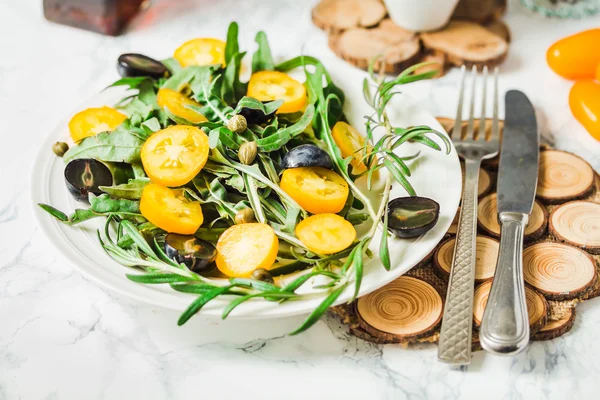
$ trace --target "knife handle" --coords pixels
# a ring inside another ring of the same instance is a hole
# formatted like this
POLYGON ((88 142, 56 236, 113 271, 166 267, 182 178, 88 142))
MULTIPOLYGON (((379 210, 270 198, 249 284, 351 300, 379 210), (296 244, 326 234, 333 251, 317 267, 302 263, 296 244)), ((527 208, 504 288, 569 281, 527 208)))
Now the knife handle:
POLYGON ((508 212, 499 213, 501 228, 500 248, 498 260, 492 286, 483 317, 480 333, 480 341, 482 346, 486 351, 497 354, 515 354, 525 349, 529 341, 529 324, 526 303, 522 261, 523 249, 523 234, 529 218, 527 214, 508 212))

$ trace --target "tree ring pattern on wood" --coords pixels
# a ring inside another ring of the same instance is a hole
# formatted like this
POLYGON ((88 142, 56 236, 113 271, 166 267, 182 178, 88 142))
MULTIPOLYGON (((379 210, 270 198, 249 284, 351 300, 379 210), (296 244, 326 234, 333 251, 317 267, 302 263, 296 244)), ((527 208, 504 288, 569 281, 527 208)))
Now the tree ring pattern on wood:
POLYGON ((392 341, 396 339, 405 340, 429 335, 440 323, 442 316, 443 304, 441 296, 433 286, 426 282, 410 276, 402 276, 378 290, 358 299, 356 309, 361 327, 374 336, 387 337, 392 341))
POLYGON ((554 209, 549 218, 550 228, 550 232, 559 240, 576 246, 586 250, 593 254, 600 254, 600 204, 588 201, 573 201, 562 205, 554 209))
MULTIPOLYGON (((499 242, 492 238, 482 235, 478 235, 476 239, 476 257, 475 280, 481 282, 491 278, 494 276, 499 250, 499 242)), ((452 263, 454 249, 456 238, 450 238, 439 245, 434 257, 434 264, 442 279, 448 280, 452 263)))
POLYGON ((553 242, 539 242, 525 249, 523 253, 523 272, 525 281, 537 289, 547 297, 554 300, 563 300, 576 298, 585 294, 595 283, 597 279, 595 264, 591 256, 580 249, 569 245, 553 242))
POLYGON ((567 152, 555 150, 545 150, 540 153, 540 163, 536 196, 543 201, 550 204, 561 203, 570 200, 580 199, 587 196, 593 191, 594 185, 594 171, 588 163, 579 157, 567 152))
MULTIPOLYGON (((492 237, 499 238, 501 229, 497 217, 498 213, 497 208, 497 194, 493 193, 480 200, 478 207, 478 222, 481 229, 492 237)), ((524 233, 524 240, 531 241, 540 237, 546 232, 547 222, 547 214, 544 208, 536 201, 534 204, 532 212, 529 217, 529 221, 524 233)))
POLYGON ((562 318, 555 320, 550 320, 535 334, 532 337, 533 340, 548 340, 553 339, 562 335, 571 330, 575 320, 575 310, 576 309, 572 308, 567 310, 565 314, 562 318))
MULTIPOLYGON (((538 331, 546 324, 548 309, 548 304, 544 296, 528 287, 525 287, 527 309, 530 327, 530 331, 533 333, 538 331)), ((479 285, 475 290, 473 312, 474 323, 476 327, 480 326, 491 288, 492 283, 491 279, 479 285)))

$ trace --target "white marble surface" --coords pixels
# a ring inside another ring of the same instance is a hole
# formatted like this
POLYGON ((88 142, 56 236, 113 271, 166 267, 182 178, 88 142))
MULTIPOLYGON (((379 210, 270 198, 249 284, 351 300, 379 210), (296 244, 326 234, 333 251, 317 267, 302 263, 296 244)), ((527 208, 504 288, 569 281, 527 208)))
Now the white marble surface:
MULTIPOLYGON (((176 45, 194 36, 224 36, 228 20, 235 19, 240 23, 243 48, 251 48, 255 31, 265 29, 275 53, 282 57, 294 55, 304 46, 304 52, 331 60, 324 34, 311 25, 309 14, 313 1, 285 0, 258 1, 206 0, 153 1, 157 5, 122 38, 109 38, 49 23, 42 18, 41 0, 2 0, 0 8, 0 399, 149 399, 218 398, 285 399, 596 399, 600 397, 600 345, 597 337, 600 326, 600 299, 578 306, 578 317, 573 331, 560 339, 531 345, 527 352, 514 357, 498 358, 477 352, 468 370, 452 370, 436 361, 436 346, 422 346, 406 349, 394 345, 376 346, 349 337, 335 321, 328 319, 298 337, 285 336, 302 318, 273 321, 239 322, 206 321, 199 316, 183 327, 176 327, 177 313, 121 298, 86 280, 52 249, 33 221, 28 194, 30 167, 42 137, 81 102, 117 77, 114 66, 117 55, 133 50, 159 57, 168 56, 176 45)), ((570 33, 600 25, 600 17, 577 21, 548 21, 528 14, 513 3, 506 19, 515 38, 502 72, 501 88, 519 88, 527 93, 542 115, 545 136, 554 136, 557 146, 580 154, 600 170, 600 144, 589 137, 569 114, 567 96, 570 84, 553 75, 545 65, 545 49, 555 40, 570 33)), ((456 71, 442 79, 406 88, 435 114, 453 115, 457 76, 456 71)))

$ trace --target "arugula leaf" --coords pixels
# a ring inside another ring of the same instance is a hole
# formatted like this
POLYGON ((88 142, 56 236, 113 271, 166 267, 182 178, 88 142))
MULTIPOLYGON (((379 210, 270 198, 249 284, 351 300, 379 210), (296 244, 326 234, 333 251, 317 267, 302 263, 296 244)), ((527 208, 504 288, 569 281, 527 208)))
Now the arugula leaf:
POLYGON ((275 112, 280 108, 283 103, 283 100, 277 100, 264 103, 254 98, 247 96, 243 96, 237 104, 234 113, 236 114, 240 113, 243 108, 262 111, 266 116, 275 112))
POLYGON ((131 89, 135 89, 139 87, 144 81, 149 80, 149 79, 150 78, 141 76, 142 77, 125 77, 118 80, 109 86, 108 87, 124 86, 128 86, 131 89))
POLYGON ((169 71, 172 74, 174 74, 181 70, 182 68, 179 62, 175 59, 171 57, 171 58, 166 59, 161 61, 169 71))
POLYGON ((124 130, 118 129, 112 132, 102 132, 94 136, 83 139, 78 145, 70 148, 63 156, 63 160, 67 163, 75 159, 84 158, 94 158, 103 161, 134 163, 140 163, 140 149, 144 141, 124 130))
POLYGON ((256 140, 256 143, 259 149, 263 151, 269 152, 278 150, 296 136, 302 133, 312 122, 315 111, 313 104, 309 104, 301 118, 294 124, 278 131, 272 135, 256 140))
POLYGON ((274 62, 268 42, 266 35, 263 31, 259 31, 255 38, 256 43, 258 43, 258 47, 257 51, 253 54, 252 61, 252 73, 268 70, 269 71, 275 70, 275 66, 274 62))
POLYGON ((225 50, 225 61, 226 65, 230 64, 231 60, 235 54, 239 53, 238 34, 238 24, 235 22, 231 22, 228 28, 227 35, 225 50))
POLYGON ((119 212, 139 214, 140 212, 139 207, 139 203, 140 202, 126 199, 118 199, 112 198, 107 194, 103 194, 99 196, 96 196, 90 193, 89 198, 90 204, 90 208, 93 212, 102 214, 114 212, 119 212))
POLYGON ((246 91, 246 84, 240 82, 239 77, 241 66, 241 61, 246 53, 235 53, 227 64, 221 83, 221 99, 227 104, 231 104, 237 101, 246 91))
POLYGON ((124 184, 109 186, 100 186, 99 189, 111 196, 123 199, 132 200, 140 200, 144 187, 151 181, 146 178, 141 178, 139 179, 130 179, 128 183, 124 184))

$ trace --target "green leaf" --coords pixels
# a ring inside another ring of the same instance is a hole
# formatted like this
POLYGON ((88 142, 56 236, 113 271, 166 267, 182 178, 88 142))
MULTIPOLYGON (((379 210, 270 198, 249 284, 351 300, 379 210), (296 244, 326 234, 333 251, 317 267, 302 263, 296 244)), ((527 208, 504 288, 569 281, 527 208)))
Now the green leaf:
POLYGON ((141 252, 145 253, 149 257, 156 260, 159 260, 159 258, 148 243, 144 238, 139 232, 137 228, 128 220, 121 221, 121 225, 126 233, 128 234, 138 247, 141 252))
POLYGON ((379 253, 382 264, 388 272, 391 268, 391 264, 389 252, 388 241, 388 218, 387 205, 383 215, 383 223, 381 240, 379 249, 379 253))
POLYGON ((228 65, 235 54, 239 53, 238 34, 238 24, 235 22, 231 22, 228 27, 226 43, 225 50, 225 63, 228 65))
POLYGON ((138 283, 149 284, 161 284, 168 283, 183 282, 193 280, 191 278, 177 274, 165 273, 158 273, 154 274, 145 274, 141 275, 135 274, 126 274, 126 277, 130 280, 138 283))
POLYGON ((401 170, 393 163, 387 159, 384 159, 383 163, 387 169, 391 174, 396 181, 405 189, 410 196, 416 196, 416 192, 410 183, 403 174, 401 170))
POLYGON ((256 140, 256 143, 259 149, 266 152, 270 152, 278 150, 292 139, 301 133, 311 124, 315 111, 313 105, 308 105, 302 117, 294 124, 278 131, 274 134, 268 137, 256 140))
POLYGON ((295 335, 305 331, 317 322, 327 310, 337 299, 348 285, 346 283, 329 294, 317 308, 311 312, 311 313, 305 320, 297 329, 290 333, 290 335, 295 335))
POLYGON ((280 288, 273 284, 267 282, 250 279, 244 278, 231 278, 229 281, 232 286, 238 286, 247 287, 262 291, 269 291, 276 292, 280 291, 280 288))
POLYGON ((121 86, 127 86, 131 89, 135 89, 139 87, 142 82, 143 82, 150 79, 147 77, 125 77, 118 80, 109 86, 110 87, 121 86))
POLYGON ((175 290, 180 292, 187 293, 202 294, 214 289, 218 287, 216 286, 204 283, 199 283, 196 281, 193 282, 183 283, 179 284, 179 283, 170 284, 171 288, 175 290))
POLYGON ((220 295, 227 293, 231 288, 231 286, 225 286, 223 287, 218 287, 206 292, 201 295, 183 312, 178 321, 178 325, 180 326, 184 324, 194 315, 201 310, 202 307, 212 300, 220 295))
POLYGON ((177 60, 171 57, 171 58, 166 59, 161 61, 169 71, 172 75, 176 73, 182 69, 181 65, 180 64, 177 60))
POLYGON ((142 123, 141 126, 144 130, 148 136, 159 130, 161 130, 161 126, 159 120, 155 117, 152 118, 147 120, 142 123))
POLYGON ((247 96, 245 96, 240 99, 234 111, 235 114, 238 114, 243 108, 262 111, 266 115, 276 112, 280 108, 283 103, 283 100, 276 100, 264 103, 254 98, 247 96))
POLYGON ((303 285, 310 279, 316 276, 323 275, 329 277, 335 281, 339 280, 340 276, 328 271, 318 270, 320 271, 312 271, 297 278, 293 281, 289 283, 280 290, 286 292, 294 292, 303 285))
POLYGON ((354 255, 353 260, 353 264, 355 271, 355 288, 354 293, 352 299, 353 301, 357 297, 362 283, 363 273, 363 248, 365 241, 363 241, 358 244, 357 249, 354 255))
POLYGON ((143 141, 137 137, 125 131, 117 129, 113 132, 103 132, 91 137, 85 138, 76 146, 70 148, 63 156, 63 160, 67 163, 75 159, 84 158, 94 158, 102 161, 136 163, 140 163, 140 152, 143 141))
POLYGON ((226 66, 221 85, 221 99, 227 104, 235 103, 246 91, 246 84, 240 83, 239 77, 241 66, 241 61, 246 53, 244 52, 234 54, 226 66))
POLYGON ((38 207, 39 206, 55 218, 62 222, 68 222, 69 220, 68 216, 66 214, 59 210, 49 205, 41 203, 38 203, 38 207))
POLYGON ((252 73, 268 70, 267 71, 275 70, 275 66, 267 38, 265 32, 259 31, 256 36, 255 40, 258 45, 257 51, 253 54, 252 61, 252 73))
POLYGON ((97 197, 90 193, 89 200, 91 205, 90 209, 94 212, 103 214, 108 213, 127 213, 138 214, 140 213, 139 206, 139 202, 127 199, 116 198, 112 198, 107 194, 103 194, 97 197))
POLYGON ((148 105, 140 100, 138 99, 134 99, 128 103, 124 106, 119 108, 119 110, 125 113, 128 117, 132 118, 134 115, 138 114, 141 119, 144 120, 152 113, 153 107, 148 105))

